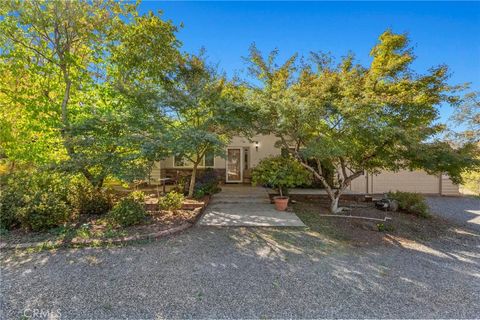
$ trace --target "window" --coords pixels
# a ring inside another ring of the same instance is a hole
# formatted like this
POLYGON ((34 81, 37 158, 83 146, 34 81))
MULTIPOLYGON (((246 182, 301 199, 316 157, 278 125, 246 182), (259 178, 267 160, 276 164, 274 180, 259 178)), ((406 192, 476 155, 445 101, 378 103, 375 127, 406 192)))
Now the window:
POLYGON ((177 167, 186 167, 191 166, 191 162, 181 155, 177 156, 178 155, 174 156, 174 166, 177 167))
POLYGON ((213 167, 214 165, 214 154, 212 150, 207 150, 207 152, 206 152, 203 160, 205 168, 206 167, 213 167))
MULTIPOLYGON (((202 160, 199 165, 201 167, 213 167, 214 165, 214 156, 215 158, 213 151, 208 150, 205 154, 202 160)), ((191 167, 193 166, 191 161, 180 155, 175 155, 174 158, 174 166, 177 167, 191 167)))

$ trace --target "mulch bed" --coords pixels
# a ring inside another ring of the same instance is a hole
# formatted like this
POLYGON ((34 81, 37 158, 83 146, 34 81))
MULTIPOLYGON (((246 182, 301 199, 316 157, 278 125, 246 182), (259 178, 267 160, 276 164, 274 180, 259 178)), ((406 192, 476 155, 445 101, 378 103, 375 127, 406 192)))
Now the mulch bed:
POLYGON ((18 229, 10 231, 7 235, 1 235, 0 249, 30 248, 43 246, 46 247, 66 247, 80 245, 96 245, 128 242, 138 240, 157 238, 179 232, 188 228, 194 225, 209 202, 209 197, 205 197, 201 200, 187 199, 181 210, 169 211, 158 210, 158 206, 154 205, 151 209, 147 203, 146 206, 148 214, 144 222, 140 224, 124 228, 117 228, 113 229, 109 227, 104 216, 85 215, 80 217, 75 223, 64 228, 59 228, 53 229, 47 232, 28 232, 18 229), (82 227, 85 231, 82 235, 82 227))
POLYGON ((448 235, 451 230, 452 224, 444 219, 434 216, 427 218, 418 217, 414 215, 401 212, 397 212, 383 211, 375 208, 374 203, 344 202, 339 205, 351 209, 340 214, 347 216, 358 216, 382 219, 389 217, 392 219, 385 222, 379 221, 338 217, 329 217, 330 214, 328 208, 327 203, 314 201, 295 202, 293 209, 303 222, 313 230, 326 235, 337 240, 343 240, 355 246, 363 246, 379 244, 391 244, 397 241, 425 241, 448 235), (383 231, 379 231, 379 223, 388 229, 383 231))

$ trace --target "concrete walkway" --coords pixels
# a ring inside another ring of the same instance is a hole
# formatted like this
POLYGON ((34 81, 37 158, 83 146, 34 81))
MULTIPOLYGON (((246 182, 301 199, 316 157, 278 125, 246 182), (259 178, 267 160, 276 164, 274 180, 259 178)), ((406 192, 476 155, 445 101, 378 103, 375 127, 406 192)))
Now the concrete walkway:
POLYGON ((275 210, 274 205, 270 203, 267 191, 261 187, 254 187, 243 185, 224 185, 221 192, 213 196, 212 200, 208 206, 205 213, 198 223, 199 225, 208 226, 257 226, 280 227, 305 227, 304 223, 292 212, 283 212, 275 210))

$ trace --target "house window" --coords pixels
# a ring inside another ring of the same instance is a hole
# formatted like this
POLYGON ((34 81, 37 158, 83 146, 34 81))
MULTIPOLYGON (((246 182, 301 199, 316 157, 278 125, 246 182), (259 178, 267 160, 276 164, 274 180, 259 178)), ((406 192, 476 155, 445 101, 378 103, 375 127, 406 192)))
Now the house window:
POLYGON ((179 155, 175 155, 174 158, 174 166, 177 167, 187 167, 191 166, 191 162, 188 160, 183 156, 179 155))
POLYGON ((213 167, 214 165, 214 154, 213 150, 208 150, 205 154, 203 161, 205 167, 213 167))
MULTIPOLYGON (((199 165, 201 167, 213 167, 214 165, 214 155, 213 151, 208 150, 205 154, 202 160, 199 165)), ((174 158, 174 166, 177 167, 192 167, 193 165, 191 161, 180 155, 175 155, 174 158)))

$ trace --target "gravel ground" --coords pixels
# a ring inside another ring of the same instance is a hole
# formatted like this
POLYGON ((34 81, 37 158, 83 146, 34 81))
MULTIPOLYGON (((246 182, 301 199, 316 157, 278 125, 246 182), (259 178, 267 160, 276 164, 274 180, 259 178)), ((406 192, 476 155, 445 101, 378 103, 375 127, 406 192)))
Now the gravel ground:
POLYGON ((427 197, 427 201, 433 213, 443 217, 448 220, 457 224, 480 232, 480 198, 471 196, 473 197, 427 197))
POLYGON ((174 237, 154 242, 118 248, 74 249, 27 254, 1 252, 1 308, 0 319, 20 319, 24 313, 31 316, 35 310, 61 315, 61 319, 150 318, 479 318, 480 311, 480 234, 463 232, 454 237, 441 239, 425 244, 409 243, 363 248, 358 248, 331 242, 312 232, 291 229, 233 228, 196 227, 174 237))

